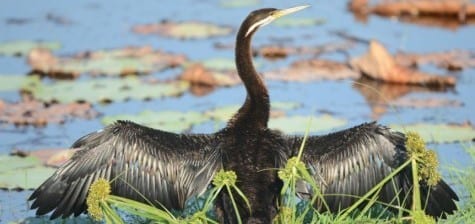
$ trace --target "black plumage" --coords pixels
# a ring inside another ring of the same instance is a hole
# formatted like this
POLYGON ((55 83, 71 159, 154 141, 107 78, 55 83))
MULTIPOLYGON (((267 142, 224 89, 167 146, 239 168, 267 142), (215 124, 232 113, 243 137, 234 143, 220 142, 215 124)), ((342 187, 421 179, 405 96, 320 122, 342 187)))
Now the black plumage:
MULTIPOLYGON (((85 201, 90 184, 100 177, 110 180, 117 178, 112 184, 112 194, 164 206, 168 209, 182 209, 187 199, 200 194, 206 190, 216 172, 221 169, 236 171, 238 178, 237 185, 250 200, 252 214, 246 207, 243 201, 237 200, 244 223, 270 223, 277 212, 276 204, 282 185, 275 168, 283 168, 288 158, 296 155, 303 140, 303 136, 288 136, 267 128, 270 106, 268 93, 263 81, 256 72, 252 63, 251 38, 258 28, 281 16, 297 11, 306 7, 296 7, 284 10, 260 9, 249 14, 242 24, 237 36, 236 47, 236 67, 247 91, 247 96, 244 104, 223 130, 213 134, 199 134, 193 135, 177 134, 149 128, 127 121, 118 121, 102 130, 86 135, 75 142, 71 147, 79 149, 70 160, 63 165, 32 194, 29 200, 34 200, 31 207, 40 215, 52 212, 51 218, 76 216, 86 211, 85 201), (134 189, 138 190, 147 200, 143 199, 134 189)), ((361 196, 407 159, 404 135, 374 123, 366 123, 359 126, 324 136, 312 136, 308 138, 303 155, 303 160, 324 194, 331 211, 348 207, 356 199, 341 194, 361 196)), ((428 197, 428 203, 425 209, 428 214, 438 217, 456 210, 454 200, 458 200, 457 195, 442 179, 434 188, 421 183, 423 198, 428 197)), ((412 179, 410 170, 405 170, 393 179, 394 186, 387 184, 378 196, 380 200, 389 203, 397 196, 409 208, 412 199, 403 200, 412 190, 412 179)), ((228 196, 224 193, 219 196, 216 209, 220 222, 232 223, 236 221, 228 196)), ((311 197, 312 191, 303 181, 297 185, 300 197, 311 197)), ((315 205, 320 210, 325 210, 318 201, 315 205)))

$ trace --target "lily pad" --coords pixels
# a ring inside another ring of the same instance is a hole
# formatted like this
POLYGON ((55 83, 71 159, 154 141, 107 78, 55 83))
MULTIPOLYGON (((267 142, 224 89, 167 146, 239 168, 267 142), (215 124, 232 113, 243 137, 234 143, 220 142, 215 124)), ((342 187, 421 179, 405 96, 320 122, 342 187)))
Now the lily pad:
POLYGON ((65 162, 69 160, 78 149, 73 149, 67 148, 69 149, 41 149, 29 152, 28 155, 35 157, 41 160, 41 161, 45 166, 52 167, 59 167, 65 162))
POLYGON ((0 188, 7 189, 33 189, 38 187, 41 183, 54 173, 55 169, 42 166, 41 161, 34 157, 27 157, 23 158, 21 157, 1 155, 0 158, 0 188))
POLYGON ((133 32, 146 35, 151 34, 156 34, 169 37, 180 39, 202 39, 212 37, 229 35, 232 31, 232 28, 225 26, 220 26, 212 24, 201 22, 193 21, 181 22, 163 21, 163 22, 151 24, 139 25, 133 27, 133 32))
POLYGON ((92 103, 115 101, 121 101, 131 99, 136 99, 141 100, 153 98, 158 98, 170 96, 177 96, 185 92, 189 87, 189 83, 182 81, 160 82, 148 82, 133 76, 115 79, 110 78, 104 79, 98 79, 79 81, 64 81, 62 80, 49 84, 41 82, 35 85, 29 85, 22 88, 26 91, 31 92, 35 99, 46 101, 57 101, 63 103, 67 103, 80 101, 84 101, 92 103))
POLYGON ((37 42, 33 41, 19 40, 21 41, 16 41, 6 42, 0 43, 0 55, 13 56, 19 56, 26 55, 32 50, 37 48, 41 48, 45 49, 54 50, 61 48, 61 44, 57 42, 37 42))
POLYGON ((42 165, 41 160, 37 159, 38 158, 28 156, 26 157, 12 156, 4 155, 0 155, 0 173, 9 171, 13 171, 19 169, 24 169, 28 168, 42 165))
POLYGON ((91 52, 83 52, 71 57, 58 57, 52 54, 49 50, 43 49, 34 49, 28 56, 28 62, 34 71, 51 77, 68 78, 75 78, 82 74, 86 73, 94 75, 107 75, 111 76, 135 74, 145 74, 162 70, 171 67, 175 67, 183 64, 186 60, 185 56, 172 54, 154 50, 149 46, 143 47, 130 47, 122 49, 106 50, 102 50, 91 52))
POLYGON ((48 104, 33 100, 24 99, 20 102, 14 103, 5 102, 0 99, 0 123, 4 122, 17 125, 28 125, 43 126, 49 123, 63 123, 71 117, 76 117, 90 119, 96 117, 99 113, 92 109, 92 105, 88 103, 48 104))
POLYGON ((441 88, 442 87, 450 87, 456 85, 456 78, 449 76, 443 76, 435 75, 412 69, 412 68, 400 65, 383 45, 377 41, 370 41, 368 52, 361 56, 351 59, 350 64, 354 69, 359 71, 364 75, 372 79, 395 84, 418 85, 441 88))
POLYGON ((0 91, 16 91, 18 90, 27 83, 31 81, 32 80, 31 77, 26 77, 22 75, 14 75, 4 74, 0 74, 0 91))
POLYGON ((221 0, 220 3, 221 6, 227 8, 235 8, 252 6, 258 5, 257 4, 261 1, 257 0, 221 0))
POLYGON ((194 125, 200 124, 205 122, 210 119, 201 113, 195 112, 162 111, 157 112, 151 111, 144 111, 136 115, 123 115, 107 116, 102 119, 101 122, 106 125, 111 124, 117 120, 128 120, 154 128, 174 132, 182 132, 190 129, 194 125))
POLYGON ((292 27, 311 26, 320 25, 325 23, 325 20, 321 19, 310 18, 296 17, 284 17, 275 21, 273 24, 277 26, 286 27, 292 27))
POLYGON ((277 70, 265 73, 265 77, 271 79, 286 81, 300 81, 302 82, 327 79, 325 80, 337 80, 350 78, 354 79, 359 77, 358 73, 342 63, 333 61, 317 59, 313 59, 311 60, 297 61, 287 68, 277 70))
POLYGON ((180 80, 186 81, 192 84, 202 85, 209 86, 230 86, 235 85, 241 82, 239 77, 236 72, 222 71, 211 70, 206 68, 201 64, 192 64, 188 66, 179 77, 180 80))
POLYGON ((352 11, 359 20, 365 20, 369 14, 375 14, 382 17, 397 18, 399 21, 412 23, 427 26, 433 26, 445 28, 452 30, 456 30, 458 27, 473 24, 474 22, 471 18, 475 17, 475 4, 473 1, 455 0, 440 0, 436 1, 416 0, 392 1, 381 1, 353 0, 348 3, 349 10, 352 11))
POLYGON ((344 119, 336 118, 327 114, 319 116, 298 116, 300 115, 295 116, 281 117, 270 119, 269 124, 269 128, 277 129, 283 132, 288 133, 305 133, 305 132, 310 121, 311 124, 310 132, 317 132, 331 130, 343 126, 348 122, 344 119))
POLYGON ((219 71, 226 70, 236 70, 235 62, 233 59, 225 58, 212 58, 202 61, 203 65, 207 68, 215 70, 221 70, 219 71))
POLYGON ((239 110, 240 106, 241 105, 227 105, 229 106, 218 107, 220 108, 215 108, 211 110, 205 112, 205 115, 211 118, 211 119, 219 121, 226 122, 239 110))
POLYGON ((395 85, 390 83, 380 82, 376 80, 369 79, 366 77, 362 77, 353 83, 353 86, 365 99, 372 112, 371 117, 373 120, 377 120, 389 110, 392 110, 396 107, 411 107, 418 108, 442 106, 450 106, 454 107, 463 106, 463 102, 453 101, 447 99, 445 100, 439 97, 437 101, 431 100, 432 97, 427 97, 428 100, 422 99, 422 97, 418 100, 414 97, 404 97, 410 94, 417 93, 428 93, 439 92, 441 93, 447 91, 443 88, 428 88, 423 86, 411 85, 395 85), (408 101, 410 102, 403 102, 408 101))
POLYGON ((438 97, 428 98, 416 98, 412 97, 410 98, 404 98, 398 99, 392 102, 389 102, 390 105, 400 107, 422 108, 427 108, 444 107, 448 108, 449 107, 461 107, 465 104, 457 100, 446 99, 438 97))
POLYGON ((440 52, 426 53, 422 54, 412 53, 397 53, 395 56, 395 60, 400 64, 409 66, 418 65, 418 66, 429 63, 448 70, 453 71, 461 70, 467 68, 471 68, 475 67, 475 52, 467 50, 452 50, 450 51, 440 52))
MULTIPOLYGON (((212 109, 205 112, 205 115, 214 120, 225 122, 226 122, 238 111, 241 106, 242 105, 227 105, 229 106, 225 106, 212 109)), ((273 102, 271 106, 271 118, 284 116, 285 112, 280 114, 279 111, 288 111, 296 109, 302 105, 296 102, 273 102)))
POLYGON ((398 130, 403 132, 412 131, 416 132, 421 135, 424 140, 431 143, 450 143, 467 141, 471 141, 475 139, 475 129, 469 124, 464 124, 460 125, 454 124, 435 124, 419 123, 414 124, 402 125, 390 125, 391 128, 398 130))
POLYGON ((312 55, 312 56, 336 52, 347 51, 355 46, 355 43, 351 41, 340 41, 336 42, 331 42, 320 45, 314 46, 283 46, 278 44, 276 45, 266 45, 261 47, 257 50, 257 54, 263 56, 264 58, 273 60, 274 59, 284 58, 290 55, 312 55))
POLYGON ((287 111, 296 109, 302 106, 301 103, 295 102, 272 102, 271 104, 271 108, 274 110, 285 110, 287 111))

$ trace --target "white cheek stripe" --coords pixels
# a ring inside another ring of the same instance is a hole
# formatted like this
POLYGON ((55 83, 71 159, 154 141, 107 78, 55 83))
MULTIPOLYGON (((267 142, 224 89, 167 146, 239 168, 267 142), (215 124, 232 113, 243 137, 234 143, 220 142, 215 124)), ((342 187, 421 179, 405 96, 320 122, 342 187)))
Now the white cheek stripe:
POLYGON ((259 22, 253 24, 248 30, 245 35, 245 37, 246 37, 255 30, 259 27, 262 26, 266 25, 273 21, 274 19, 273 17, 269 16, 264 19, 259 21, 259 22))

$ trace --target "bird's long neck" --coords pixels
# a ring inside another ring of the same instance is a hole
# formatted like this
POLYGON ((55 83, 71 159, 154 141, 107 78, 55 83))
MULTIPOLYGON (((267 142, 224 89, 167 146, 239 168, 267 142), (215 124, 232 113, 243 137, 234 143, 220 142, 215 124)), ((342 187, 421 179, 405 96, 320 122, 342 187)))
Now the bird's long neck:
POLYGON ((270 109, 269 97, 267 89, 263 81, 259 76, 254 67, 252 60, 252 54, 251 41, 254 31, 246 36, 247 28, 246 26, 242 26, 239 31, 237 37, 235 53, 235 59, 238 73, 245 86, 247 92, 247 96, 245 102, 238 112, 231 120, 229 126, 237 126, 241 127, 246 126, 250 126, 256 128, 266 128, 269 117, 270 109))

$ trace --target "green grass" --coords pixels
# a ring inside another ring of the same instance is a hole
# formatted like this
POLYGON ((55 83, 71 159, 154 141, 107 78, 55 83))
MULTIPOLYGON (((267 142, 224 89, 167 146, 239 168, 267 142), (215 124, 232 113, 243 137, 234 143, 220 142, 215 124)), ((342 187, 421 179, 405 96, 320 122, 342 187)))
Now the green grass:
MULTIPOLYGON (((474 167, 462 170, 458 169, 451 169, 451 174, 454 175, 454 180, 456 180, 456 183, 461 185, 467 193, 468 200, 464 200, 459 207, 459 210, 455 214, 448 216, 446 220, 441 220, 440 223, 448 224, 469 223, 473 223, 473 220, 475 220, 475 169, 474 167)), ((474 162, 475 162, 475 144, 464 145, 464 148, 474 162)))
MULTIPOLYGON (((284 183, 281 193, 281 200, 279 204, 279 214, 274 218, 274 223, 401 223, 436 223, 433 218, 425 215, 422 210, 423 206, 421 203, 415 203, 410 210, 395 206, 391 206, 398 212, 389 212, 386 206, 376 200, 377 193, 382 189, 383 185, 389 181, 399 172, 409 165, 413 171, 414 189, 413 194, 408 196, 413 198, 415 202, 420 202, 418 178, 430 178, 437 174, 428 173, 427 167, 434 168, 429 165, 431 161, 423 160, 428 157, 425 145, 416 139, 416 148, 424 145, 424 150, 420 149, 410 152, 410 159, 403 164, 382 181, 371 189, 367 194, 359 198, 354 205, 335 214, 318 212, 312 205, 318 200, 320 206, 327 207, 317 185, 300 159, 304 148, 303 144, 297 157, 290 158, 284 169, 279 170, 278 174, 284 183), (313 187, 314 197, 307 201, 296 200, 296 182, 303 179, 313 187)), ((236 197, 241 197, 248 203, 244 194, 239 190, 235 184, 237 177, 233 171, 220 171, 215 177, 213 183, 214 187, 209 190, 202 199, 195 199, 199 202, 192 213, 182 216, 172 212, 134 201, 116 196, 105 194, 102 199, 97 201, 102 211, 103 216, 97 219, 102 219, 107 223, 125 223, 117 213, 116 209, 138 216, 142 220, 154 223, 217 223, 210 211, 213 210, 214 202, 220 191, 224 190, 228 192, 233 203, 237 219, 241 223, 238 209, 234 201, 236 197)), ((453 170, 454 180, 465 188, 469 195, 469 199, 464 201, 457 212, 444 220, 439 220, 438 223, 469 223, 475 219, 475 169, 453 170)), ((475 162, 475 145, 464 147, 475 162)), ((414 143, 408 142, 408 148, 414 147, 414 143)))

